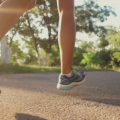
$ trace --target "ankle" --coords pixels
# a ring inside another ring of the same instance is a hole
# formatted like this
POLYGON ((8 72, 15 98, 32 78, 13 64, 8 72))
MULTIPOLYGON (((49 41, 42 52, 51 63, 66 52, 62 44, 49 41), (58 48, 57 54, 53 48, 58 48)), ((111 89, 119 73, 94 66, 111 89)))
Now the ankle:
POLYGON ((62 73, 60 74, 67 76, 67 77, 71 77, 72 73, 72 70, 71 72, 66 74, 62 73))

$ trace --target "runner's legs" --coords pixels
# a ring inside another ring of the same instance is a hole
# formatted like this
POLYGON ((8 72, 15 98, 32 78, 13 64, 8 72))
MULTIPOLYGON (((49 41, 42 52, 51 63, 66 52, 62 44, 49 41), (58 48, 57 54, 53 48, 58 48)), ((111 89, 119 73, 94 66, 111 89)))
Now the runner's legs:
MULTIPOLYGON (((65 74, 70 73, 71 71, 72 64, 73 60, 74 47, 75 41, 75 31, 76 33, 75 27, 74 10, 74 0, 57 0, 58 5, 59 17, 59 38, 59 43, 61 55, 61 72, 65 74)), ((1 5, 0 6, 0 41, 6 33, 17 21, 22 14, 26 11, 34 6, 36 1, 34 0, 7 0, 1 5)))
POLYGON ((30 9, 35 6, 36 0, 6 0, 5 2, 0 5, 0 41, 12 26, 13 28, 13 26, 18 20, 21 15, 26 11, 30 9))
POLYGON ((63 74, 67 74, 71 72, 72 65, 73 59, 74 50, 75 38, 76 29, 75 25, 74 8, 74 0, 57 0, 58 5, 59 17, 59 27, 58 38, 60 50, 61 58, 61 73, 63 74))

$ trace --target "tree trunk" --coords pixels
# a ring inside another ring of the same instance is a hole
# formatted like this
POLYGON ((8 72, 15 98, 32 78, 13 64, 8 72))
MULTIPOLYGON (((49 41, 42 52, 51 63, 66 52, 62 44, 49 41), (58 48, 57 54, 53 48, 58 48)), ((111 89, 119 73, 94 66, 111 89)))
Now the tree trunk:
POLYGON ((46 54, 42 60, 41 57, 39 53, 37 53, 38 57, 39 66, 43 66, 46 59, 48 58, 49 54, 50 53, 46 53, 46 54))
POLYGON ((38 62, 40 67, 40 59, 41 61, 40 55, 41 54, 37 53, 38 57, 38 62))
POLYGON ((37 51, 38 58, 39 66, 43 66, 44 64, 44 62, 48 57, 51 50, 51 43, 50 45, 50 49, 49 47, 50 50, 48 54, 47 52, 43 59, 41 59, 41 57, 39 53, 38 47, 35 36, 34 35, 34 31, 31 26, 30 20, 27 12, 26 15, 28 21, 29 27, 31 31, 33 40, 35 47, 36 53, 37 51))
POLYGON ((11 47, 12 45, 13 39, 20 27, 20 23, 19 25, 15 31, 14 32, 10 40, 10 42, 9 46, 11 47))
POLYGON ((1 41, 1 63, 4 64, 10 64, 11 60, 11 47, 7 47, 6 42, 6 37, 4 37, 1 41))
POLYGON ((48 57, 49 55, 49 53, 46 53, 46 54, 42 60, 41 58, 39 63, 41 63, 38 65, 43 66, 45 61, 48 57))

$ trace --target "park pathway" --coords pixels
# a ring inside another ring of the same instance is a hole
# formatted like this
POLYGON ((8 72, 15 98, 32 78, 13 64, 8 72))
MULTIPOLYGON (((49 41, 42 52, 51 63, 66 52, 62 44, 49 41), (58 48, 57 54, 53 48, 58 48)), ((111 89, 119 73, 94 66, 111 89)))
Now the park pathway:
POLYGON ((73 88, 72 90, 66 91, 57 90, 56 87, 58 77, 58 73, 41 74, 18 74, 4 75, 0 75, 0 89, 2 89, 2 93, 0 96, 0 120, 120 120, 120 72, 115 72, 111 71, 107 72, 101 72, 95 71, 97 72, 86 72, 87 78, 87 80, 85 84, 81 86, 73 88))

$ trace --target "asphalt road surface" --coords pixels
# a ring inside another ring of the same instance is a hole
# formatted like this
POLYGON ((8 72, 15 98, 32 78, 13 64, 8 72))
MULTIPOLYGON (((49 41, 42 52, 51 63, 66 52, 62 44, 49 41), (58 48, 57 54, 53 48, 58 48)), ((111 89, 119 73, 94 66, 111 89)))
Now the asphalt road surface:
POLYGON ((0 75, 0 89, 2 90, 2 94, 0 96, 0 120, 120 120, 120 72, 113 72, 109 71, 111 72, 86 72, 87 78, 87 80, 85 84, 81 86, 73 88, 72 90, 66 91, 57 90, 56 87, 58 80, 58 73, 50 74, 18 74, 4 75, 0 75))

